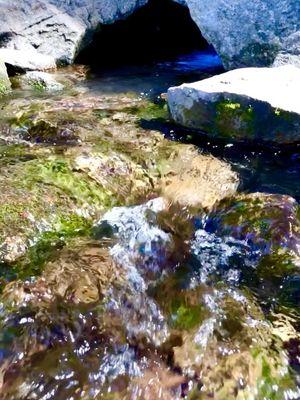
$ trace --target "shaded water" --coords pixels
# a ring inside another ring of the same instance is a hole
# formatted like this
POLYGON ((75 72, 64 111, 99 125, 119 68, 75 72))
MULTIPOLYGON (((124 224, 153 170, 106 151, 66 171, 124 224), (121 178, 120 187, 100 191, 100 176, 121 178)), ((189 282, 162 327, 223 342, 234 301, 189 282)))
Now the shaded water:
MULTIPOLYGON (((294 268, 273 271, 272 259, 266 266, 263 262, 275 240, 272 236, 272 217, 282 230, 282 242, 291 236, 286 226, 298 219, 298 205, 280 197, 272 202, 257 240, 255 234, 240 236, 235 232, 235 221, 230 232, 223 232, 218 213, 205 214, 199 210, 167 206, 162 198, 144 199, 136 206, 112 207, 78 238, 70 241, 64 249, 59 245, 36 276, 22 276, 23 282, 10 278, 2 296, 0 324, 1 399, 118 399, 171 400, 182 399, 288 399, 299 399, 300 340, 299 333, 299 273, 294 268)), ((252 192, 258 191, 291 195, 299 200, 300 159, 297 148, 283 150, 269 147, 218 142, 183 130, 162 118, 141 118, 140 124, 146 137, 154 129, 163 132, 167 138, 197 144, 199 149, 228 161, 242 175, 241 191, 252 192)), ((161 104, 160 94, 170 86, 207 77, 222 71, 219 61, 214 53, 208 51, 184 56, 178 59, 145 66, 129 66, 112 70, 92 71, 91 79, 79 83, 80 91, 99 97, 129 92, 161 104)), ((38 155, 10 154, 6 143, 1 150, 1 166, 5 172, 7 152, 11 163, 27 162, 38 155)), ((116 173, 117 168, 111 167, 106 173, 116 173)), ((10 274, 2 269, 2 277, 10 274)), ((54 167, 64 169, 60 163, 54 167)), ((52 96, 64 98, 62 94, 52 96)))

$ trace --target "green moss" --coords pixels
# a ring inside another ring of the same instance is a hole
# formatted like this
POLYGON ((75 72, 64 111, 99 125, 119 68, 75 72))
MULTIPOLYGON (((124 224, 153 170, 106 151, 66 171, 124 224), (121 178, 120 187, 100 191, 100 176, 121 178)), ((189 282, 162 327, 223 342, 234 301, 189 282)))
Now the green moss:
POLYGON ((10 92, 10 83, 8 79, 9 78, 1 78, 0 76, 0 96, 3 95, 5 95, 10 92))
MULTIPOLYGON (((127 106, 121 109, 117 110, 117 112, 121 112, 126 114, 136 116, 138 119, 143 120, 162 119, 164 120, 169 118, 168 108, 166 102, 162 101, 158 103, 154 103, 150 101, 141 101, 140 104, 136 104, 131 106, 127 106)), ((100 119, 109 118, 113 116, 114 112, 115 111, 107 109, 103 110, 101 109, 97 110, 93 110, 93 114, 100 119)))
POLYGON ((105 208, 111 206, 114 201, 112 201, 112 194, 109 190, 105 189, 99 184, 89 178, 87 175, 73 171, 69 163, 65 160, 54 156, 45 161, 32 163, 27 165, 27 180, 26 185, 30 187, 33 183, 38 182, 56 187, 61 190, 79 205, 84 205, 89 204, 93 207, 105 208))
MULTIPOLYGON (((255 233, 260 238, 266 240, 270 240, 272 236, 271 224, 278 216, 279 211, 276 207, 272 208, 270 207, 266 208, 263 201, 258 198, 247 198, 235 201, 231 206, 229 201, 229 210, 221 215, 222 226, 227 230, 239 227, 240 232, 245 235, 248 233, 255 233)), ((227 199, 222 204, 224 205, 226 210, 227 199)))
MULTIPOLYGON (((12 202, 8 203, 0 204, 0 226, 8 226, 12 229, 16 229, 20 233, 26 230, 30 224, 29 220, 23 217, 24 212, 29 210, 24 209, 24 203, 20 202, 12 202), (20 224, 20 220, 22 220, 22 224, 20 224)), ((34 208, 34 204, 32 204, 32 208, 34 208)))
POLYGON ((264 399, 273 400, 281 400, 286 397, 286 392, 296 391, 296 385, 291 373, 289 371, 285 371, 285 373, 279 373, 279 371, 274 372, 274 365, 269 364, 270 361, 265 356, 261 356, 262 372, 260 377, 257 382, 257 393, 256 400, 266 400, 264 399))
POLYGON ((156 103, 148 102, 147 104, 140 107, 140 108, 136 109, 136 112, 135 112, 139 119, 149 120, 158 119, 166 120, 169 116, 167 104, 163 102, 158 104, 156 103))
POLYGON ((40 275, 46 262, 55 259, 58 251, 63 247, 72 239, 78 237, 84 237, 91 236, 92 224, 92 220, 83 217, 74 213, 64 216, 57 216, 56 220, 53 225, 51 230, 44 232, 37 237, 36 238, 36 243, 28 249, 25 255, 7 268, 6 269, 2 263, 0 286, 0 292, 8 281, 16 279, 26 279, 40 275))
POLYGON ((281 114, 281 113, 280 109, 276 108, 274 112, 276 116, 280 116, 281 114))
POLYGON ((16 164, 20 162, 25 162, 33 159, 36 158, 35 153, 34 155, 34 150, 26 146, 17 144, 19 145, 0 145, 0 166, 3 166, 16 164))
POLYGON ((244 137, 253 138, 254 134, 254 111, 251 105, 245 106, 239 103, 228 100, 222 100, 216 104, 216 108, 215 129, 221 136, 226 138, 237 137, 242 133, 244 137))
POLYGON ((35 80, 35 81, 30 82, 30 84, 34 90, 39 91, 37 92, 42 92, 46 90, 46 85, 40 81, 35 80))
POLYGON ((26 255, 19 260, 14 264, 11 267, 18 279, 26 279, 30 277, 39 275, 41 273, 46 262, 53 259, 61 248, 66 245, 69 240, 77 237, 90 236, 92 225, 92 221, 74 214, 71 214, 66 216, 58 218, 51 231, 42 233, 34 246, 30 247, 26 255))
POLYGON ((107 110, 99 110, 95 109, 97 110, 93 110, 93 114, 98 118, 101 120, 102 119, 110 117, 112 113, 107 110))
POLYGON ((180 304, 177 309, 176 304, 173 304, 174 310, 172 317, 173 322, 175 329, 185 330, 189 330, 195 327, 199 326, 199 325, 203 319, 203 307, 200 305, 196 305, 192 306, 185 304, 180 304))
POLYGON ((227 102, 221 103, 218 104, 218 107, 221 108, 221 105, 224 109, 233 110, 240 109, 241 107, 242 106, 238 103, 235 103, 228 101, 227 102))

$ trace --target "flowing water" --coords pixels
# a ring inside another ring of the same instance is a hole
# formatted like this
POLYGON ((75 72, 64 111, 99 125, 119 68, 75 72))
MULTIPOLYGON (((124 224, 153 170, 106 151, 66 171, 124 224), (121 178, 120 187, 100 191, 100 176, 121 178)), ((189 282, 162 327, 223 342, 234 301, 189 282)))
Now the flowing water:
MULTIPOLYGON (((300 192, 300 187, 298 183, 300 176, 300 144, 282 149, 275 146, 264 146, 250 143, 242 144, 213 140, 204 135, 195 134, 185 131, 171 124, 160 124, 160 121, 151 121, 152 124, 145 122, 145 128, 153 128, 160 129, 164 135, 172 140, 196 144, 199 148, 208 153, 229 161, 237 171, 241 174, 243 189, 250 192, 259 191, 263 192, 288 194, 299 200, 300 192)), ((212 48, 205 51, 195 51, 172 60, 151 65, 134 65, 106 70, 94 71, 92 79, 86 83, 88 90, 94 93, 105 93, 132 92, 158 102, 162 93, 166 92, 169 87, 196 81, 223 72, 221 61, 212 48)))
POLYGON ((12 261, 6 257, 1 264, 0 349, 0 399, 138 399, 151 400, 202 399, 277 400, 300 399, 300 299, 299 244, 300 154, 298 147, 282 149, 269 146, 221 142, 178 128, 169 121, 160 95, 170 86, 207 77, 223 71, 215 53, 208 51, 189 54, 173 60, 147 65, 132 65, 106 70, 92 71, 88 80, 76 80, 67 93, 55 94, 33 93, 16 90, 9 99, 3 100, 0 157, 2 198, 0 220, 16 246, 6 241, 2 253, 12 248, 20 257, 12 261), (157 172, 152 173, 152 165, 159 159, 159 172, 163 169, 165 153, 174 154, 178 142, 196 144, 203 154, 211 154, 228 162, 241 178, 239 193, 267 192, 270 196, 239 197, 208 213, 192 207, 169 206, 155 190, 157 172), (22 234, 32 234, 29 251, 22 253, 22 234), (146 100, 148 106, 140 111, 138 101, 146 100), (53 129, 58 120, 62 130, 53 129), (34 120, 42 112, 42 122, 34 120))

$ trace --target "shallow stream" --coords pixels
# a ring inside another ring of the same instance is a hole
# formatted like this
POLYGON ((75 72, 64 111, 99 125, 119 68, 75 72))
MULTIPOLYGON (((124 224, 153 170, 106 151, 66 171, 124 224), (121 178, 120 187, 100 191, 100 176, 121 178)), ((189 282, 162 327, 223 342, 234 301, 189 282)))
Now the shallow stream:
POLYGON ((41 399, 39 400, 112 399, 174 400, 178 399, 255 400, 279 400, 300 399, 300 296, 299 251, 300 151, 299 147, 280 149, 270 145, 220 142, 175 126, 169 119, 162 94, 171 86, 201 79, 222 72, 218 57, 208 49, 150 65, 133 65, 90 71, 86 80, 78 69, 61 71, 71 77, 72 84, 65 92, 54 94, 17 90, 1 104, 0 199, 1 249, 0 280, 1 288, 0 319, 0 399, 41 399), (157 187, 164 174, 170 179, 189 162, 191 144, 195 144, 200 154, 210 154, 228 162, 240 178, 237 197, 224 201, 209 212, 193 205, 167 204, 157 187), (264 195, 250 195, 256 192, 268 193, 264 195))

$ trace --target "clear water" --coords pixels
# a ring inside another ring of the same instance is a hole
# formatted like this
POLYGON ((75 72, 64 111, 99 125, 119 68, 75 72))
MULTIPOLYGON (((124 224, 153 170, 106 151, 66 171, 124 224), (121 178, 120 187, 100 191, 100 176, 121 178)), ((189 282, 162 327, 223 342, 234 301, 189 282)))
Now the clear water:
POLYGON ((190 82, 208 77, 222 71, 222 64, 220 59, 216 54, 212 48, 204 51, 195 51, 191 54, 187 54, 164 62, 155 62, 145 65, 127 65, 120 67, 111 68, 107 70, 103 69, 96 69, 92 70, 91 79, 87 84, 88 89, 93 93, 116 93, 131 92, 148 98, 154 100, 162 93, 166 92, 169 87, 180 84, 184 82, 190 82))
MULTIPOLYGON (((93 278, 88 267, 94 267, 99 248, 116 263, 108 265, 109 272, 117 272, 105 297, 83 304, 74 300, 82 288, 51 298, 50 281, 54 288, 62 271, 54 271, 48 281, 34 277, 9 289, 0 308, 0 397, 4 399, 54 400, 101 399, 132 400, 227 399, 284 400, 300 399, 300 362, 299 275, 295 274, 281 281, 258 277, 257 268, 262 253, 249 242, 220 235, 210 229, 208 220, 202 215, 190 215, 186 210, 166 209, 163 199, 155 199, 139 206, 114 208, 106 213, 95 225, 93 232, 93 242, 82 240, 79 249, 73 248, 61 257, 69 266, 72 276, 93 278), (274 333, 275 327, 285 339, 284 347, 274 333), (8 301, 18 290, 20 301, 8 301)), ((298 146, 286 150, 249 144, 237 144, 213 141, 203 135, 185 131, 164 120, 145 120, 140 123, 145 130, 158 129, 170 139, 196 144, 201 151, 215 155, 229 162, 242 175, 241 190, 288 194, 300 201, 300 155, 298 146)), ((80 84, 81 89, 94 96, 129 92, 160 102, 160 95, 171 86, 204 78, 222 72, 220 60, 211 50, 185 55, 175 59, 149 65, 129 65, 110 70, 92 71, 91 79, 80 84)))
MULTIPOLYGON (((251 192, 258 191, 262 192, 288 194, 300 200, 300 151, 300 144, 291 146, 284 149, 269 145, 254 145, 253 143, 239 144, 214 140, 198 133, 189 132, 175 126, 171 123, 161 123, 161 121, 153 121, 149 124, 145 123, 144 127, 158 129, 171 139, 196 144, 200 150, 214 155, 230 162, 234 169, 238 171, 242 178, 242 189, 251 192)), ((91 80, 86 83, 87 90, 94 94, 131 92, 155 101, 159 101, 161 93, 165 93, 169 87, 204 79, 223 72, 221 61, 212 48, 204 51, 196 51, 190 54, 185 54, 173 60, 145 65, 130 65, 108 70, 92 71, 91 80)))

